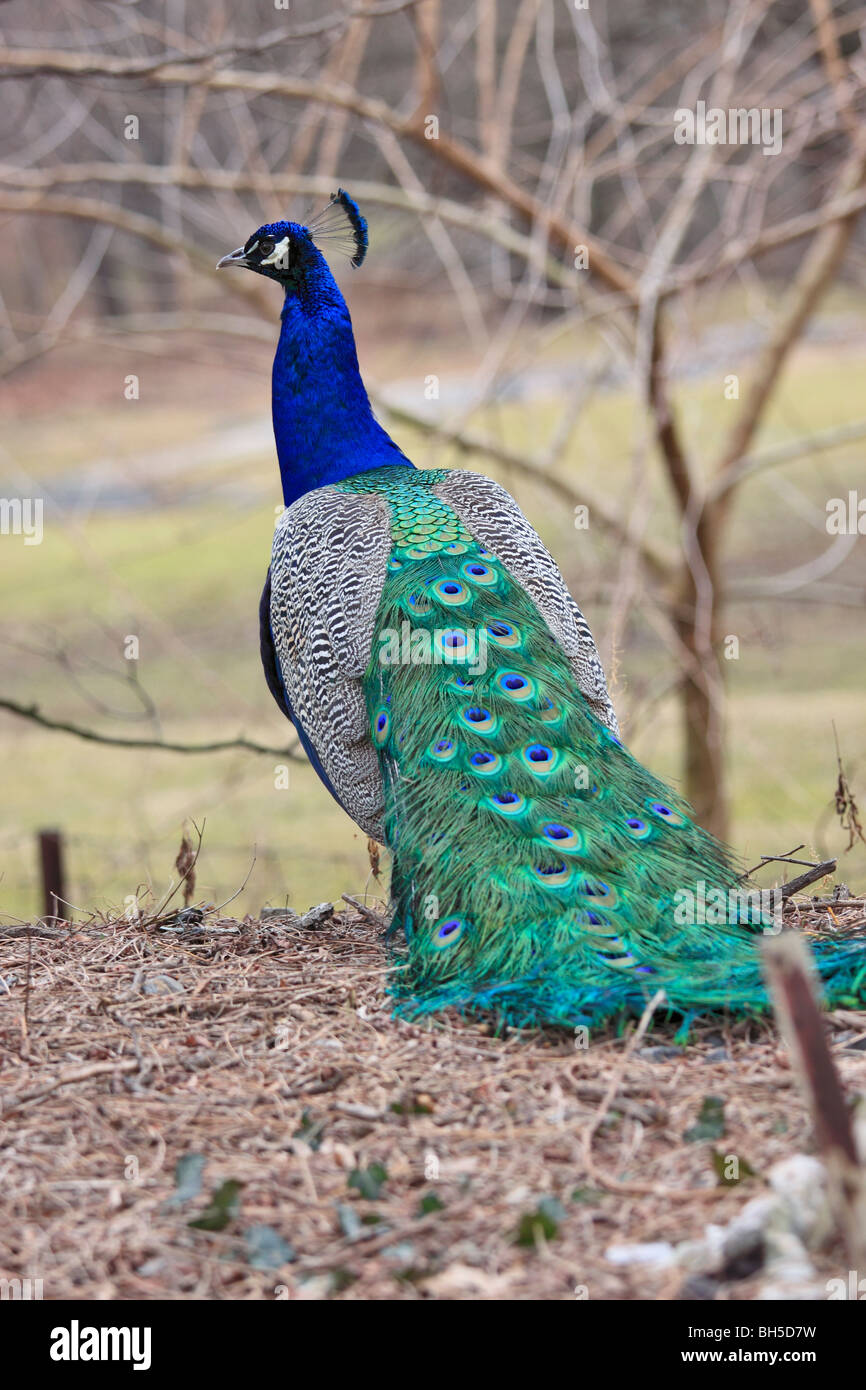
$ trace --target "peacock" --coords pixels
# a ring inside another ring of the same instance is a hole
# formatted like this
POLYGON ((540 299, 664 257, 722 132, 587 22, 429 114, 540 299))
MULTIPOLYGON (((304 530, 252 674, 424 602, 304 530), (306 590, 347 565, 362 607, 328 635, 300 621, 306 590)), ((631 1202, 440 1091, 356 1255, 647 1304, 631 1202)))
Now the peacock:
MULTIPOLYGON (((508 492, 486 476, 465 470, 416 468, 375 417, 361 377, 350 315, 320 246, 344 250, 357 268, 368 251, 368 226, 356 203, 342 188, 308 225, 286 220, 264 225, 217 267, 242 267, 276 282, 285 293, 271 385, 273 424, 284 499, 260 606, 261 653, 267 683, 323 784, 361 830, 391 851, 392 932, 406 936, 392 988, 398 1010, 410 1018, 453 1006, 465 1014, 492 1014, 509 1025, 595 1025, 613 1015, 642 1010, 659 989, 678 1017, 716 1010, 759 1011, 767 1007, 758 947, 762 933, 776 928, 765 902, 745 890, 734 855, 697 824, 685 801, 638 762, 623 744, 592 632, 547 549, 508 492)), ((866 994, 866 943, 817 949, 817 964, 829 1001, 855 1007, 866 994)))

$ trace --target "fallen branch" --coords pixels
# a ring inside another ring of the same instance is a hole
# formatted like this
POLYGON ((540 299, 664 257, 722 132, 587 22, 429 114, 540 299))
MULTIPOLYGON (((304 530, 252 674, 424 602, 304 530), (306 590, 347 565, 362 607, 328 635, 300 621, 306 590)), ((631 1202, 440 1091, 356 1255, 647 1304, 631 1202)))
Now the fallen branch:
POLYGON ((862 897, 838 898, 816 898, 812 897, 809 904, 810 908, 816 908, 820 909, 833 908, 866 907, 866 898, 862 897))
POLYGON ((805 872, 779 887, 777 891, 783 900, 787 899, 819 879, 833 872, 837 865, 836 860, 828 860, 813 866, 805 872))
POLYGON ((45 1096, 66 1085, 78 1083, 99 1075, 127 1073, 138 1070, 140 1065, 137 1060, 130 1059, 118 1062, 102 1062, 69 1070, 49 1083, 10 1095, 4 1100, 0 1101, 0 1118, 4 1117, 13 1110, 28 1102, 40 1099, 45 1096))
POLYGON ((342 900, 365 918, 382 929, 387 930, 389 926, 389 922, 377 912, 364 904, 357 898, 343 893, 342 900))
POLYGON ((771 863, 806 865, 806 872, 783 884, 776 890, 784 901, 812 883, 834 871, 838 865, 835 859, 818 862, 794 859, 793 856, 804 847, 801 843, 785 855, 762 855, 759 863, 748 869, 740 878, 741 882, 750 878, 753 873, 771 863))
POLYGON ((0 925, 0 938, 23 938, 34 937, 42 939, 64 939, 68 934, 67 930, 50 928, 41 923, 29 924, 0 925))

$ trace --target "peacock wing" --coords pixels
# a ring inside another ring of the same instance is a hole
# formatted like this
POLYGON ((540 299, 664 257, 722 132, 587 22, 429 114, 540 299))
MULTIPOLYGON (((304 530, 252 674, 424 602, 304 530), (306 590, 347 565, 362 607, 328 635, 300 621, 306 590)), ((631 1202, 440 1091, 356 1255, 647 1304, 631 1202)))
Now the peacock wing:
POLYGON ((370 659, 375 621, 391 548, 390 517, 386 502, 374 494, 359 495, 325 487, 305 494, 282 513, 275 530, 271 566, 270 627, 277 667, 292 718, 325 785, 365 833, 382 843, 383 790, 379 763, 372 744, 362 681, 370 659))

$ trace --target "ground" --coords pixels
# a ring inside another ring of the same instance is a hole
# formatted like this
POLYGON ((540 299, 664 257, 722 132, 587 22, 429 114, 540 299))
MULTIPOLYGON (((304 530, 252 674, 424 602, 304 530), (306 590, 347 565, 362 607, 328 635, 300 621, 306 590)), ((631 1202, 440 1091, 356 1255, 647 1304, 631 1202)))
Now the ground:
MULTIPOLYGON (((306 927, 276 917, 180 924, 167 908, 160 918, 135 922, 98 917, 73 928, 5 927, 1 941, 7 998, 0 1015, 0 1165, 6 1212, 0 1233, 0 1276, 41 1279, 44 1299, 588 1299, 754 1298, 761 1276, 747 1267, 697 1285, 684 1271, 617 1266, 608 1255, 618 1243, 698 1239, 708 1223, 725 1223, 762 1190, 770 1166, 787 1155, 813 1152, 812 1125, 772 1022, 719 1020, 694 1025, 684 1045, 664 1023, 635 1040, 635 1021, 583 1040, 564 1031, 498 1036, 491 1024, 444 1016, 420 1025, 394 1019, 384 987, 388 960, 378 924, 349 910, 306 927), (739 1158, 741 1182, 726 1186, 714 1166, 714 1154, 739 1158), (707 1097, 716 1097, 714 1138, 694 1130, 707 1097)), ((849 1095, 866 1087, 866 1012, 827 1015, 835 1059, 849 1095)), ((834 913, 800 910, 800 926, 857 928, 864 910, 861 904, 834 913)), ((814 1258, 819 1280, 845 1277, 849 1260, 832 1238, 814 1258)))

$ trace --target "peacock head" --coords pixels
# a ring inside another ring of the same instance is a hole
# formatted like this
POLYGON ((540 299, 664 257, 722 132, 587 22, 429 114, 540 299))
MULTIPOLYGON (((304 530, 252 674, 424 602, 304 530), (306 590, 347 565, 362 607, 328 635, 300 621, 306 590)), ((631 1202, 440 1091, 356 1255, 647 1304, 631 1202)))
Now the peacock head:
POLYGON ((243 246, 222 258, 217 265, 217 269, 235 266, 248 269, 277 281, 287 289, 296 281, 305 277, 322 259, 317 244, 322 243, 345 253, 356 267, 362 265, 368 244, 367 224, 354 200, 341 188, 331 199, 327 207, 306 225, 289 221, 266 224, 257 229, 243 246))

